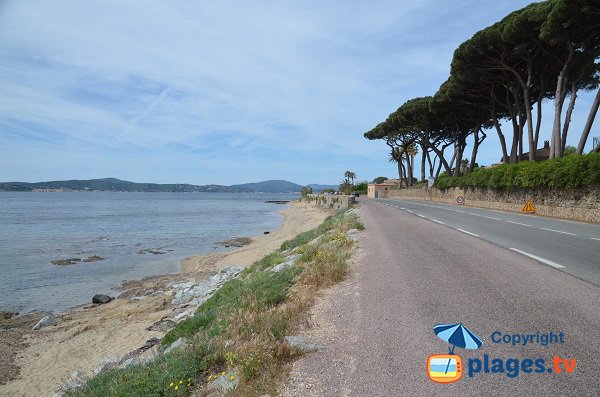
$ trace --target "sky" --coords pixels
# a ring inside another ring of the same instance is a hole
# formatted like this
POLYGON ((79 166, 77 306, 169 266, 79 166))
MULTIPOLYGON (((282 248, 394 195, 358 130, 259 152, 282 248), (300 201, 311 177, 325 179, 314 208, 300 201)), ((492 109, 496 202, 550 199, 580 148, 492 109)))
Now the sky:
MULTIPOLYGON (((371 180, 377 176, 396 176, 396 166, 387 162, 388 148, 382 141, 368 141, 362 136, 409 98, 433 95, 447 78, 454 49, 474 33, 531 2, 514 0, 480 0, 360 1, 356 0, 302 1, 178 1, 128 0, 76 1, 0 0, 0 181, 38 181, 113 177, 138 182, 213 184, 233 184, 281 178, 301 184, 315 183, 338 184, 347 169, 358 173, 358 180, 371 180)), ((568 143, 576 146, 594 95, 582 92, 575 108, 568 143)), ((496 134, 490 130, 477 158, 480 164, 496 163, 501 156, 496 134)), ((550 136, 552 103, 546 104, 542 139, 550 136)), ((590 136, 600 136, 597 120, 590 136)))

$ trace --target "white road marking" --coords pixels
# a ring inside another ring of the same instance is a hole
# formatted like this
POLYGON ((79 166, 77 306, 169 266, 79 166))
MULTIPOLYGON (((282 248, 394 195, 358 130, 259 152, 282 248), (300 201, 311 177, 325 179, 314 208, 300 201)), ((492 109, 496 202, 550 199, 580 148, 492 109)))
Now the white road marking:
POLYGON ((545 228, 540 228, 540 229, 554 232, 564 234, 575 236, 576 236, 576 234, 562 231, 557 230, 553 229, 545 228))
POLYGON ((500 221, 501 219, 489 216, 484 216, 485 218, 495 220, 500 221))
POLYGON ((416 215, 422 218, 425 218, 425 216, 421 214, 417 213, 416 215))
POLYGON ((456 230, 460 231, 467 234, 475 237, 479 237, 479 235, 475 234, 465 230, 458 228, 456 230))
POLYGON ((518 222, 507 220, 508 223, 510 223, 524 226, 531 227, 531 225, 518 222))
POLYGON ((413 211, 409 210, 405 210, 408 212, 412 214, 413 214, 413 211))
POLYGON ((435 219, 430 219, 430 220, 439 224, 445 225, 445 223, 435 219))
POLYGON ((480 214, 472 213, 467 213, 470 215, 477 216, 482 216, 480 214))
POLYGON ((529 257, 543 263, 553 267, 556 268, 565 268, 565 266, 559 264, 545 259, 537 256, 515 248, 509 248, 512 250, 521 254, 529 257))
POLYGON ((590 238, 590 239, 598 241, 600 241, 600 238, 592 238, 594 237, 590 238))

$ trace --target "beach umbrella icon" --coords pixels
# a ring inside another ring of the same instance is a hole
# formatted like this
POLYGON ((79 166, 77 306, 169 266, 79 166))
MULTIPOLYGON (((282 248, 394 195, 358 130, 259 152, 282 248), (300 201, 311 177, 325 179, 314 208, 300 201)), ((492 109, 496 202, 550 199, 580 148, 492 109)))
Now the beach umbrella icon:
POLYGON ((476 335, 461 323, 457 324, 441 324, 435 325, 433 329, 435 334, 441 339, 451 344, 452 348, 449 347, 450 354, 454 354, 454 348, 457 347, 468 349, 478 349, 482 344, 481 338, 476 335))

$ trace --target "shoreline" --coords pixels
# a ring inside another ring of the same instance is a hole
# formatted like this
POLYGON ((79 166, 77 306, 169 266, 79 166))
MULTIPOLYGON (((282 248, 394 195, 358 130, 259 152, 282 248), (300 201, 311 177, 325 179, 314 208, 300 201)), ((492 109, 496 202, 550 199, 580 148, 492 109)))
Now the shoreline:
POLYGON ((174 304, 172 299, 176 283, 199 283, 223 269, 232 266, 242 269, 279 247, 283 241, 287 240, 302 232, 318 226, 330 212, 301 202, 291 202, 286 210, 278 211, 284 218, 280 227, 270 233, 252 237, 252 242, 248 245, 221 252, 208 253, 184 258, 178 273, 147 277, 140 280, 125 281, 122 286, 122 292, 115 300, 103 305, 84 304, 61 312, 53 313, 59 325, 34 331, 30 328, 47 312, 20 316, 0 322, 0 346, 9 346, 14 358, 6 368, 0 369, 0 384, 15 375, 14 366, 20 367, 19 377, 0 385, 0 395, 50 395, 61 387, 75 371, 82 370, 88 377, 107 358, 122 357, 138 349, 151 338, 162 338, 167 331, 147 330, 150 326, 165 318, 171 318, 193 313, 188 304, 174 304), (14 339, 15 332, 20 332, 23 337, 16 343, 14 339), (8 367, 12 367, 12 375, 8 371, 8 367))

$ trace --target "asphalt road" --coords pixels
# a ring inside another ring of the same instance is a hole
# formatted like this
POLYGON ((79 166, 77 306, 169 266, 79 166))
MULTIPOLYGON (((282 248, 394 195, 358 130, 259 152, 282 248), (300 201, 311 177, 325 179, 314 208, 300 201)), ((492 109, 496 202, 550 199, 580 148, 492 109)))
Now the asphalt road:
MULTIPOLYGON (((359 237, 350 277, 343 283, 335 287, 318 303, 313 315, 314 327, 307 333, 311 340, 325 347, 322 351, 305 356, 295 363, 284 396, 599 396, 600 379, 600 288, 577 277, 528 257, 483 239, 504 227, 510 230, 497 238, 508 239, 511 233, 517 234, 509 245, 531 250, 530 235, 540 247, 537 252, 569 266, 574 265, 564 260, 570 255, 580 259, 581 269, 599 257, 584 238, 594 237, 592 226, 562 223, 559 230, 577 235, 555 235, 534 229, 548 225, 556 227, 555 221, 528 219, 522 231, 506 221, 513 216, 494 213, 488 223, 466 211, 484 215, 482 210, 463 208, 465 214, 410 203, 411 212, 370 200, 361 202, 361 217, 367 229, 359 237), (483 344, 479 350, 456 349, 455 353, 463 358, 463 378, 451 384, 439 384, 429 380, 426 369, 427 357, 432 354, 445 354, 449 345, 434 335, 433 326, 440 323, 462 323, 482 339, 483 344), (563 334, 563 343, 516 345, 492 342, 494 331, 503 334, 563 334), (576 360, 572 373, 553 371, 554 356, 576 360), (569 253, 556 257, 542 250, 569 237, 569 253), (529 360, 545 359, 542 373, 530 372, 529 360), (490 364, 495 363, 503 372, 483 371, 485 354, 490 364), (477 359, 483 368, 476 373, 477 359), (480 236, 460 232, 458 228, 480 236), (517 359, 519 372, 515 375, 517 359)), ((410 204, 393 202, 407 210, 410 204)), ((593 276, 593 266, 585 273, 593 276)))
POLYGON ((523 214, 517 214, 427 201, 395 200, 383 200, 373 200, 380 204, 392 206, 415 216, 426 219, 449 228, 473 234, 482 239, 531 257, 545 264, 559 269, 596 285, 600 285, 600 225, 589 224, 523 214))

